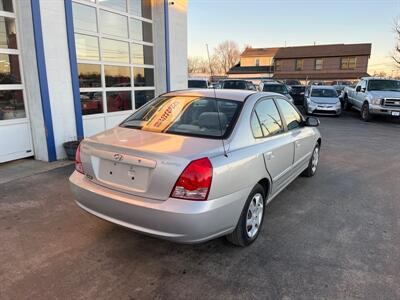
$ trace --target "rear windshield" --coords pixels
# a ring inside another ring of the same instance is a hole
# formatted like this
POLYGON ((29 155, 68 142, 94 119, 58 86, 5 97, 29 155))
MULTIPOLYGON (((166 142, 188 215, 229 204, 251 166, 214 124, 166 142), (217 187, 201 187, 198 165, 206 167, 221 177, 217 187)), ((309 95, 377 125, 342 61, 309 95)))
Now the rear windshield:
POLYGON ((338 95, 336 90, 332 89, 312 89, 311 96, 314 97, 337 97, 338 95))
POLYGON ((207 82, 204 80, 189 80, 188 83, 188 88, 207 88, 207 82))
POLYGON ((193 136, 215 138, 225 138, 230 134, 239 115, 242 106, 242 102, 222 99, 206 98, 195 96, 172 96, 167 97, 159 97, 148 103, 123 122, 120 126, 147 131, 193 136))
POLYGON ((286 86, 282 85, 265 84, 263 88, 263 91, 269 92, 273 92, 283 94, 287 94, 288 92, 286 88, 286 86))
POLYGON ((400 91, 400 81, 398 80, 369 80, 368 85, 368 90, 373 90, 392 91, 400 91))
POLYGON ((246 89, 246 83, 243 81, 225 81, 223 84, 223 89, 246 89))

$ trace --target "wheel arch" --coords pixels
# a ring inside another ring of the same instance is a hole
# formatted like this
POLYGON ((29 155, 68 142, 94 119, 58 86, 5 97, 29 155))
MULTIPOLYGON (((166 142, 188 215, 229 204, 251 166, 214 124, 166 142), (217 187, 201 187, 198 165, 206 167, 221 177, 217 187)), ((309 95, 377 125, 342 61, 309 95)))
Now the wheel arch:
POLYGON ((265 197, 267 200, 268 196, 269 194, 270 196, 271 186, 270 179, 269 179, 265 177, 261 179, 256 183, 259 184, 263 187, 266 194, 265 196, 267 197, 265 197))

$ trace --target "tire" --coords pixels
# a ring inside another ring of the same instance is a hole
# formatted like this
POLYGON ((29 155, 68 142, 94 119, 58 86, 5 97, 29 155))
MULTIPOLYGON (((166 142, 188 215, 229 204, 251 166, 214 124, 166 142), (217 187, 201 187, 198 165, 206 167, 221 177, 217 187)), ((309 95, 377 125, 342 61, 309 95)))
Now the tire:
POLYGON ((265 208, 265 199, 266 193, 264 189, 260 184, 256 184, 256 185, 250 193, 247 199, 243 209, 237 225, 234 231, 230 234, 226 236, 227 240, 233 244, 237 246, 244 247, 249 245, 254 242, 257 238, 261 230, 264 218, 265 208))
POLYGON ((318 143, 314 148, 312 155, 309 162, 308 166, 303 172, 301 175, 306 177, 310 177, 314 176, 317 170, 319 160, 320 146, 318 143), (315 157, 316 154, 316 159, 315 157))
POLYGON ((348 97, 346 94, 344 97, 343 110, 350 111, 352 106, 350 102, 349 104, 348 97))
POLYGON ((371 121, 372 117, 369 111, 369 105, 366 101, 362 106, 360 114, 361 114, 361 117, 363 121, 367 122, 371 121))

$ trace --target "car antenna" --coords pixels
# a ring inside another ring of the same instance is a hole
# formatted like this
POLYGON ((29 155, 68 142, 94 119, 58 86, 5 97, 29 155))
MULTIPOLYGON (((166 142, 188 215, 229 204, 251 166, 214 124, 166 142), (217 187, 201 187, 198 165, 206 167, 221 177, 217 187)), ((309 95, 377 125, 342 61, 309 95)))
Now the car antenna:
MULTIPOLYGON (((220 113, 218 101, 216 95, 215 85, 213 85, 213 91, 214 97, 216 104, 218 119, 219 126, 220 128, 221 140, 224 153, 224 157, 228 157, 227 152, 224 141, 223 135, 223 131, 222 126, 220 113)), ((211 63, 209 52, 208 44, 206 44, 207 52, 209 63, 210 73, 212 79, 213 77, 213 75, 211 63)))

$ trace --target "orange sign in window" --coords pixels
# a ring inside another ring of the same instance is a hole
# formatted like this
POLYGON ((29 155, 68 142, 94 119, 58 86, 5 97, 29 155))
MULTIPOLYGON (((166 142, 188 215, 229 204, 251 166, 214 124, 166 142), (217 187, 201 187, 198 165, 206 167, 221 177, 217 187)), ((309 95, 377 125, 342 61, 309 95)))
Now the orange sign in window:
POLYGON ((171 98, 160 106, 150 119, 146 123, 141 130, 146 130, 150 131, 161 132, 166 131, 177 119, 185 109, 195 100, 199 98, 191 96, 189 97, 180 96, 176 96, 171 98))

